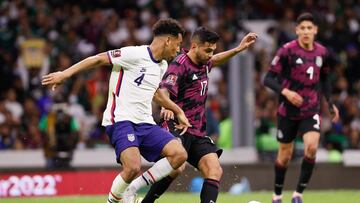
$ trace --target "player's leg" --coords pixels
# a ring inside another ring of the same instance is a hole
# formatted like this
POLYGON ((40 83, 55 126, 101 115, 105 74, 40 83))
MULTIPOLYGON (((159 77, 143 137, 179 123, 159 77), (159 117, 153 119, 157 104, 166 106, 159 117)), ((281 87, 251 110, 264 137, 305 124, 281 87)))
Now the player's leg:
POLYGON ((123 196, 133 196, 138 189, 147 185, 150 185, 169 175, 173 171, 180 167, 187 159, 187 154, 185 150, 180 143, 175 137, 165 130, 160 128, 159 126, 152 126, 145 135, 141 136, 142 140, 140 147, 140 151, 144 158, 150 161, 156 161, 160 157, 164 157, 159 160, 149 169, 140 176, 130 183, 123 196))
POLYGON ((292 202, 302 202, 302 194, 310 180, 315 164, 316 153, 319 145, 320 137, 320 118, 318 114, 317 114, 312 117, 302 120, 300 124, 299 131, 303 135, 304 149, 304 157, 301 166, 300 175, 296 190, 293 194, 293 198, 292 202))
POLYGON ((308 132, 303 135, 304 147, 304 157, 302 161, 300 173, 300 175, 297 186, 296 190, 293 194, 293 198, 292 202, 297 203, 301 203, 302 201, 302 194, 311 178, 312 174, 315 164, 316 153, 320 137, 320 133, 312 131, 313 132, 308 132))
POLYGON ((222 176, 223 171, 219 161, 218 156, 216 153, 211 153, 202 157, 199 162, 199 169, 201 172, 204 178, 204 180, 200 196, 201 202, 201 203, 216 202, 219 190, 220 182, 220 180, 222 176))
POLYGON ((220 180, 222 176, 223 171, 218 158, 222 155, 222 150, 216 147, 214 143, 210 137, 198 137, 190 135, 191 141, 191 146, 188 151, 189 155, 188 162, 193 166, 197 168, 201 171, 204 180, 200 196, 201 202, 202 203, 216 202, 218 194, 220 184, 220 180))
POLYGON ((166 177, 157 182, 152 185, 144 198, 141 203, 154 203, 156 199, 157 199, 168 189, 171 184, 185 169, 186 163, 184 163, 184 164, 170 174, 166 177))
POLYGON ((136 176, 140 171, 141 164, 140 153, 138 147, 138 141, 134 134, 134 130, 131 122, 120 122, 111 126, 107 127, 106 131, 109 137, 111 143, 115 149, 117 162, 122 164, 123 171, 117 175, 113 181, 109 194, 107 202, 110 203, 115 203, 119 202, 122 198, 123 193, 130 183, 136 176))
POLYGON ((296 136, 298 127, 298 123, 291 120, 281 116, 278 116, 278 124, 277 139, 280 144, 279 145, 278 153, 275 161, 274 168, 274 193, 272 199, 272 203, 282 203, 282 192, 288 165, 292 157, 294 146, 294 140, 296 136))
MULTIPOLYGON (((168 176, 153 184, 142 201, 142 203, 153 203, 157 199, 168 189, 171 184, 176 178, 179 174, 180 175, 185 169, 186 162, 183 165, 174 171, 168 176)), ((177 131, 172 131, 171 133, 177 137, 177 138, 182 144, 186 151, 188 151, 191 145, 191 136, 186 134, 182 136, 181 137, 177 131)), ((174 127, 173 126, 169 129, 173 129, 174 127)))
POLYGON ((282 200, 282 195, 283 187, 287 170, 289 162, 290 162, 293 152, 294 144, 293 142, 289 143, 280 143, 276 160, 274 166, 275 177, 274 182, 274 188, 273 203, 281 202, 282 200))
POLYGON ((301 199, 302 194, 311 178, 312 174, 315 164, 316 153, 318 148, 320 137, 320 119, 316 114, 313 118, 305 119, 301 122, 300 127, 300 131, 303 135, 304 149, 304 157, 301 166, 300 175, 296 190, 293 194, 293 199, 299 202, 301 199))

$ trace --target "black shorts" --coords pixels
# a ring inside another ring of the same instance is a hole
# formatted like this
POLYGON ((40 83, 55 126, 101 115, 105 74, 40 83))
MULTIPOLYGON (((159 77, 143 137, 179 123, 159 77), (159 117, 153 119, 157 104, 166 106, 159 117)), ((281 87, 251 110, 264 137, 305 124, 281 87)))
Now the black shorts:
POLYGON ((175 136, 178 137, 188 154, 188 157, 187 162, 193 166, 193 167, 198 168, 198 165, 201 158, 206 155, 211 153, 215 153, 220 157, 223 151, 223 150, 217 147, 214 142, 211 138, 207 136, 201 137, 192 135, 188 133, 182 134, 184 135, 179 135, 179 131, 177 130, 171 130, 174 129, 172 125, 169 125, 170 132, 175 136))
POLYGON ((299 120, 292 120, 286 117, 285 117, 278 115, 278 119, 277 140, 281 143, 288 143, 293 142, 297 135, 301 136, 308 132, 313 131, 320 132, 320 116, 317 114, 314 116, 299 120))

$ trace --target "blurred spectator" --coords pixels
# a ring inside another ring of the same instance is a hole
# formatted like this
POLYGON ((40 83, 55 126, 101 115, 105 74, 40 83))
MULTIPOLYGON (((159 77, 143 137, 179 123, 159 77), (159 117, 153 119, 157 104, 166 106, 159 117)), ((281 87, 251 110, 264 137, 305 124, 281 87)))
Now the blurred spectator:
POLYGON ((40 130, 44 133, 45 137, 45 142, 44 146, 45 156, 47 160, 47 168, 66 168, 70 167, 70 163, 73 155, 73 151, 76 147, 78 139, 78 135, 79 127, 75 119, 69 114, 67 104, 55 104, 52 108, 48 115, 42 118, 39 125, 40 130))
POLYGON ((218 121, 215 117, 214 114, 211 109, 207 107, 206 110, 205 114, 207 122, 206 131, 207 136, 209 136, 215 143, 218 140, 219 136, 219 125, 218 121))
MULTIPOLYGON (((48 139, 40 138, 34 127, 38 125, 41 117, 47 117, 52 105, 60 94, 63 102, 67 102, 74 112, 71 117, 79 123, 79 147, 95 147, 99 143, 105 143, 103 131, 99 124, 108 87, 104 79, 108 77, 111 69, 107 67, 69 80, 55 92, 45 90, 40 85, 40 77, 50 71, 62 71, 73 63, 93 53, 129 45, 143 44, 150 40, 151 27, 159 17, 172 17, 178 19, 184 26, 188 32, 185 36, 183 46, 188 47, 188 38, 193 30, 200 25, 206 26, 218 32, 222 37, 217 48, 218 52, 228 48, 248 31, 244 24, 244 20, 272 20, 266 32, 267 39, 261 42, 261 37, 254 50, 255 58, 255 86, 256 104, 255 121, 258 132, 267 133, 264 127, 275 122, 272 107, 275 99, 273 94, 266 90, 260 83, 271 61, 275 50, 285 42, 294 38, 294 17, 304 11, 315 12, 320 29, 318 40, 329 48, 333 56, 332 67, 335 73, 331 77, 334 85, 333 100, 341 111, 341 121, 335 126, 328 123, 329 117, 324 107, 323 126, 324 146, 329 149, 334 147, 333 138, 327 139, 335 134, 345 140, 347 144, 338 146, 360 149, 360 88, 359 53, 360 43, 359 32, 360 7, 357 1, 346 1, 334 0, 326 4, 322 1, 296 1, 274 0, 264 1, 200 0, 173 1, 167 0, 113 1, 93 0, 91 6, 84 0, 63 2, 39 0, 34 1, 6 0, 0 2, 0 97, 0 114, 1 148, 18 149, 39 148, 44 142, 48 144, 48 139)), ((227 63, 220 69, 213 69, 210 73, 209 95, 208 102, 215 119, 229 127, 219 128, 229 132, 231 118, 227 118, 229 102, 228 87, 228 72, 227 63)))

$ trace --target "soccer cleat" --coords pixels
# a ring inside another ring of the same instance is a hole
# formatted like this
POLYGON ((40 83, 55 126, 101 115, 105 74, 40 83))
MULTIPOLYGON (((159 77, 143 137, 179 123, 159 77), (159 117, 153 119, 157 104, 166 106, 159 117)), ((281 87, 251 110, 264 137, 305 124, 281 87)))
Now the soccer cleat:
POLYGON ((300 196, 295 196, 297 197, 293 197, 291 201, 291 203, 302 203, 302 197, 300 196))
POLYGON ((137 194, 132 194, 134 195, 124 195, 123 198, 123 202, 126 203, 141 203, 143 199, 142 197, 138 197, 137 194))
POLYGON ((124 194, 123 198, 123 202, 126 203, 135 203, 136 196, 134 195, 127 195, 125 196, 124 194))
POLYGON ((141 203, 143 199, 142 197, 136 197, 135 202, 136 203, 141 203))

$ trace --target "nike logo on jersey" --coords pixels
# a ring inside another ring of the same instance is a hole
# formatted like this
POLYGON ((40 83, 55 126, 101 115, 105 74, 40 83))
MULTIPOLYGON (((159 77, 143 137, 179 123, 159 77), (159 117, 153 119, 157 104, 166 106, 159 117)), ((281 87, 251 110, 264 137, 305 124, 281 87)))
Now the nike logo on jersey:
POLYGON ((303 62, 301 58, 299 58, 296 60, 296 64, 303 64, 303 62))
POLYGON ((195 73, 192 78, 192 80, 197 80, 198 78, 195 73))
POLYGON ((140 73, 146 72, 146 68, 141 68, 140 72, 142 72, 140 73))

